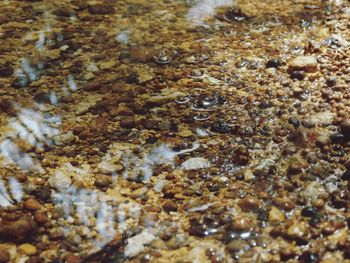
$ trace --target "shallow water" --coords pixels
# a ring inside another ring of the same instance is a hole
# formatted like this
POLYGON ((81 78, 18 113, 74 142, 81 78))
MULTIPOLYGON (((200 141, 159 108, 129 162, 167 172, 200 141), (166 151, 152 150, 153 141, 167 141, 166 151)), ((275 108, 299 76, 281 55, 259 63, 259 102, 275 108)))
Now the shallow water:
POLYGON ((169 1, 121 0, 98 1, 2 0, 0 7, 0 262, 323 262, 342 262, 350 259, 348 229, 349 220, 348 181, 349 125, 348 83, 349 59, 347 20, 350 8, 346 1, 297 1, 197 0, 169 1))

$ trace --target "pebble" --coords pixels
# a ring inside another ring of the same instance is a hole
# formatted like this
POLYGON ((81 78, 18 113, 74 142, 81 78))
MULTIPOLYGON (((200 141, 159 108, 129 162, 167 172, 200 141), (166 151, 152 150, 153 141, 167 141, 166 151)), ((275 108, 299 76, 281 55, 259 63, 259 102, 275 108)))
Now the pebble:
POLYGON ((170 200, 166 200, 163 204, 162 206, 164 210, 164 211, 168 212, 177 211, 178 207, 176 203, 174 201, 170 200))
POLYGON ((35 214, 34 219, 39 225, 43 225, 48 222, 48 217, 47 213, 39 212, 35 214))
POLYGON ((108 187, 111 183, 112 181, 110 176, 104 175, 96 175, 95 178, 95 186, 100 187, 108 187))
POLYGON ((289 227, 287 231, 287 235, 289 238, 296 239, 301 239, 303 240, 307 238, 308 231, 308 227, 306 223, 304 222, 294 222, 294 224, 289 227))
POLYGON ((290 73, 291 72, 296 71, 304 71, 310 73, 316 72, 318 63, 316 57, 312 56, 299 56, 289 61, 289 63, 288 64, 290 73))
POLYGON ((148 189, 145 185, 144 187, 141 187, 135 190, 131 193, 131 198, 135 199, 141 197, 147 193, 148 189))
POLYGON ((13 73, 14 72, 13 68, 9 62, 5 62, 7 63, 0 65, 0 77, 10 77, 13 73))
POLYGON ((210 164, 208 160, 204 158, 200 157, 195 157, 187 160, 181 164, 181 169, 186 170, 195 170, 202 169, 210 167, 210 164))
POLYGON ((74 15, 75 14, 74 10, 66 6, 66 7, 57 8, 53 13, 57 16, 66 17, 70 17, 74 15))
POLYGON ((29 256, 31 256, 37 253, 37 248, 34 246, 28 243, 24 243, 26 244, 23 244, 18 247, 18 251, 25 254, 29 256))
POLYGON ((246 197, 242 199, 238 202, 238 204, 242 210, 247 212, 248 211, 252 211, 258 208, 260 204, 259 200, 257 198, 253 197, 246 197))
POLYGON ((276 59, 272 59, 268 60, 266 64, 266 68, 279 68, 282 64, 280 60, 276 59))
POLYGON ((115 10, 113 6, 104 4, 96 4, 94 5, 90 5, 88 9, 91 14, 106 15, 110 14, 114 14, 115 12, 115 10))
POLYGON ((32 211, 40 210, 41 208, 41 204, 39 202, 34 199, 29 199, 24 202, 24 208, 25 208, 32 211))
POLYGON ((273 224, 277 223, 281 223, 281 222, 285 221, 285 217, 282 211, 280 210, 276 207, 272 206, 269 212, 269 222, 273 223, 273 224))
POLYGON ((245 216, 238 216, 234 218, 232 224, 232 228, 236 230, 248 230, 253 226, 252 224, 252 220, 249 218, 245 216))
POLYGON ((132 118, 124 118, 126 119, 122 119, 120 122, 120 127, 128 129, 134 128, 136 125, 136 121, 132 118))

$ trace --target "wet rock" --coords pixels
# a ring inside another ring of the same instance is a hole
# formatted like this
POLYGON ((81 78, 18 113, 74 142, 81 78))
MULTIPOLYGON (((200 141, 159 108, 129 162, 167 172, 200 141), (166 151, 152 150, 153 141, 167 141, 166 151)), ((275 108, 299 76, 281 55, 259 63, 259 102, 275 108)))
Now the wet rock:
POLYGON ((181 169, 186 170, 196 170, 210 167, 210 165, 209 161, 204 158, 200 157, 194 157, 196 158, 191 158, 187 160, 181 164, 181 169))
POLYGON ((332 76, 328 78, 327 77, 326 83, 328 87, 332 87, 336 85, 337 83, 337 78, 333 76, 332 76))
POLYGON ((282 62, 280 60, 276 59, 271 59, 269 60, 268 60, 266 64, 266 68, 279 68, 282 64, 282 62))
POLYGON ((10 253, 6 250, 2 248, 0 248, 0 263, 5 263, 10 262, 10 253))
POLYGON ((238 216, 234 218, 232 222, 232 228, 235 230, 243 231, 244 230, 248 230, 253 227, 252 220, 249 218, 245 216, 238 216))
POLYGON ((308 232, 308 227, 306 223, 304 222, 294 222, 294 224, 289 227, 287 231, 287 236, 292 239, 301 240, 306 240, 309 230, 308 232))
POLYGON ((7 63, 0 65, 0 77, 9 77, 13 74, 14 70, 12 66, 9 62, 5 62, 7 63))
POLYGON ((153 49, 144 47, 132 47, 130 50, 129 57, 132 62, 147 63, 152 61, 154 56, 154 54, 153 49))
POLYGON ((219 122, 214 122, 211 126, 211 130, 215 132, 222 133, 229 133, 231 131, 231 127, 229 126, 228 125, 225 121, 217 121, 219 122))
POLYGON ((176 203, 171 200, 166 200, 163 204, 162 206, 164 210, 164 211, 168 212, 177 211, 178 207, 176 203))
POLYGON ((37 201, 34 199, 29 199, 25 201, 23 205, 25 209, 26 209, 33 211, 40 210, 41 208, 41 204, 37 201))
POLYGON ((131 129, 135 127, 136 125, 136 121, 132 118, 124 118, 126 119, 122 119, 120 122, 120 125, 122 128, 131 129))
POLYGON ((29 256, 35 255, 37 252, 37 248, 31 244, 27 243, 23 244, 18 247, 18 250, 19 252, 29 256))
POLYGON ((130 257, 134 257, 140 253, 145 249, 145 245, 147 245, 151 243, 156 238, 153 234, 146 230, 144 230, 144 231, 137 235, 132 237, 127 240, 127 244, 124 250, 124 252, 125 256, 130 257))
POLYGON ((10 115, 14 115, 16 112, 16 111, 11 101, 12 100, 6 99, 2 99, 0 102, 0 111, 1 111, 10 115))
POLYGON ((272 206, 269 212, 269 222, 271 222, 273 224, 280 223, 285 221, 285 217, 282 211, 281 211, 277 208, 273 206, 272 206))
POLYGON ((108 187, 111 183, 112 181, 110 176, 104 175, 97 175, 95 178, 95 186, 105 188, 103 187, 108 187))
POLYGON ((56 16, 65 17, 70 17, 74 15, 75 15, 75 14, 74 10, 68 7, 60 7, 62 8, 58 8, 53 12, 56 16))
MULTIPOLYGON (((135 199, 138 198, 139 198, 143 196, 147 193, 148 189, 145 185, 144 187, 141 187, 135 190, 131 193, 131 198, 135 199)), ((164 206, 163 207, 165 210, 164 206)))
POLYGON ((312 56, 299 56, 289 61, 288 66, 290 67, 288 68, 289 72, 302 71, 304 71, 310 73, 316 72, 318 63, 316 57, 312 56))
POLYGON ((56 97, 53 93, 49 93, 39 92, 41 93, 37 93, 34 97, 34 101, 40 104, 45 103, 56 104, 56 97))
POLYGON ((43 225, 48 222, 48 217, 47 213, 39 212, 40 213, 36 213, 34 217, 34 219, 38 225, 43 225))
POLYGON ((250 248, 249 244, 244 240, 236 239, 231 241, 227 244, 226 249, 231 253, 235 253, 241 251, 243 251, 250 248))
POLYGON ((242 199, 238 202, 238 204, 242 210, 247 212, 250 211, 256 210, 259 207, 260 203, 258 199, 254 197, 246 197, 242 199))
POLYGON ((105 4, 96 4, 94 5, 90 5, 89 8, 89 12, 92 14, 103 15, 114 14, 115 12, 115 10, 113 6, 105 4))
POLYGON ((314 217, 318 212, 318 210, 316 208, 308 206, 308 207, 303 208, 301 212, 301 215, 305 217, 314 217))
POLYGON ((20 220, 8 222, 2 221, 0 224, 0 239, 7 241, 19 242, 32 238, 33 234, 35 234, 36 230, 37 230, 37 226, 34 220, 29 216, 24 216, 19 219, 20 220))
POLYGON ((298 128, 300 125, 300 121, 295 117, 290 117, 288 120, 288 122, 292 125, 293 125, 294 128, 298 128))

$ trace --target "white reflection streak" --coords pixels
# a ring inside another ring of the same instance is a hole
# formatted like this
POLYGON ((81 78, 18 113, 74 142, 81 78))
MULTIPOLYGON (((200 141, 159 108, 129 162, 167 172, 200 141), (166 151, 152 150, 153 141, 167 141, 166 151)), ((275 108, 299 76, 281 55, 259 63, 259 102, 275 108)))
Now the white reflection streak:
POLYGON ((40 31, 39 34, 39 38, 36 46, 39 51, 43 50, 45 42, 45 31, 40 31))
POLYGON ((10 196, 9 196, 5 186, 2 180, 0 178, 0 206, 5 207, 11 206, 12 204, 10 196))
POLYGON ((31 157, 27 154, 20 151, 19 147, 8 138, 3 140, 0 144, 0 152, 10 161, 15 163, 25 170, 29 170, 33 168, 34 166, 34 162, 31 157))
POLYGON ((20 202, 23 196, 23 193, 22 186, 15 178, 11 177, 9 180, 9 185, 12 197, 18 202, 20 202))
POLYGON ((22 58, 24 59, 21 59, 22 67, 27 76, 29 77, 30 81, 33 81, 37 79, 38 75, 35 69, 30 66, 29 62, 26 58, 22 58))
POLYGON ((20 202, 22 199, 23 195, 22 186, 15 178, 11 177, 9 180, 9 185, 11 196, 12 194, 13 199, 11 198, 9 194, 3 181, 0 178, 0 207, 7 207, 13 205, 13 200, 14 199, 15 201, 20 202))
POLYGON ((226 6, 231 5, 233 4, 233 0, 198 0, 194 6, 190 8, 190 9, 187 15, 187 20, 195 24, 196 25, 200 25, 205 26, 205 23, 203 23, 206 18, 215 14, 215 9, 221 6, 226 6))
POLYGON ((77 90, 77 86, 73 76, 71 75, 69 75, 68 78, 68 84, 71 91, 75 91, 77 90))

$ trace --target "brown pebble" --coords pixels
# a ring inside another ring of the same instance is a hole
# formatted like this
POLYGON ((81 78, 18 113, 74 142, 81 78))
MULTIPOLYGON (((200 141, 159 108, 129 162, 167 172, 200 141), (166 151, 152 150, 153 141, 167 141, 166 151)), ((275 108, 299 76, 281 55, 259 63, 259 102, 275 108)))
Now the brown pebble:
POLYGON ((163 208, 166 212, 177 211, 177 209, 178 207, 176 203, 171 200, 166 200, 163 204, 162 206, 163 208))
POLYGON ((232 228, 236 230, 247 230, 251 228, 252 226, 252 220, 250 218, 243 216, 239 216, 235 218, 234 217, 232 224, 232 228))
POLYGON ((110 14, 114 14, 115 12, 115 10, 113 6, 104 4, 98 4, 94 5, 90 5, 89 8, 89 12, 92 14, 105 15, 110 14))
POLYGON ((42 212, 39 212, 35 214, 34 219, 39 225, 42 225, 48 222, 48 217, 46 213, 42 212))
POLYGON ((24 208, 32 211, 40 210, 41 208, 41 204, 37 201, 34 199, 29 199, 24 202, 24 208))
POLYGON ((249 197, 242 198, 244 199, 239 200, 238 204, 243 211, 250 211, 254 210, 258 208, 260 204, 259 200, 257 198, 248 196, 249 197))
POLYGON ((120 126, 123 128, 125 128, 130 129, 135 127, 136 125, 136 123, 134 119, 132 118, 124 118, 126 119, 122 119, 120 122, 120 126))

